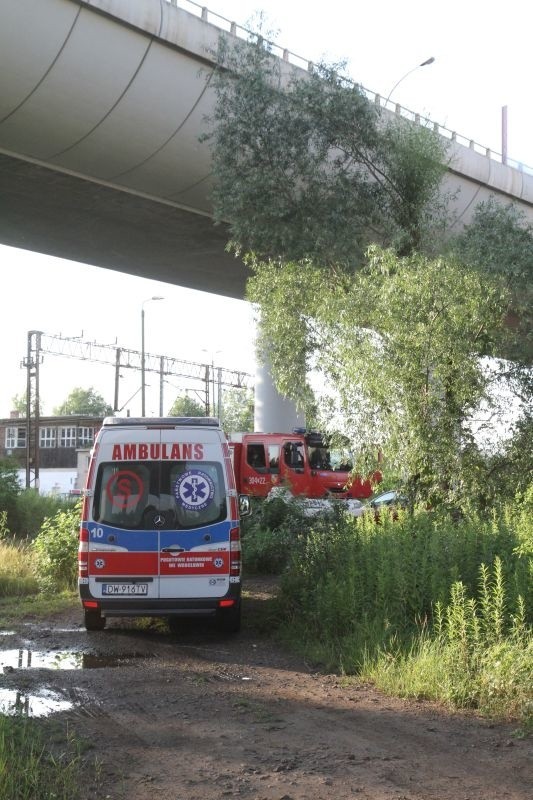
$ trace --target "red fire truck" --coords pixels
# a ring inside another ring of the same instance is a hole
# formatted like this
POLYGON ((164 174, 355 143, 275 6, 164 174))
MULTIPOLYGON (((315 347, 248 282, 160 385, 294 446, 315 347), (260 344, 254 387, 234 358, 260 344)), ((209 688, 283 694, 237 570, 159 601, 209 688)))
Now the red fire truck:
POLYGON ((324 437, 319 433, 297 429, 291 433, 233 433, 228 436, 238 491, 243 494, 265 498, 274 487, 283 486, 289 489, 293 495, 309 498, 368 499, 372 494, 374 485, 381 480, 381 474, 377 472, 367 479, 352 475, 353 463, 348 449, 330 447, 324 437))

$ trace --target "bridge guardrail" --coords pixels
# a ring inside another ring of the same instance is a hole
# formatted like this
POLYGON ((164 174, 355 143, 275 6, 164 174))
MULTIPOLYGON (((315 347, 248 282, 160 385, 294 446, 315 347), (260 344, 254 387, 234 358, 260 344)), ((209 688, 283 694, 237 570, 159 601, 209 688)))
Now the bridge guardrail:
MULTIPOLYGON (((397 103, 393 103, 383 98, 378 94, 358 84, 370 101, 383 108, 416 123, 432 129, 452 142, 455 142, 499 163, 503 163, 520 171, 533 176, 533 167, 527 165, 508 157, 504 159, 502 154, 488 148, 448 128, 397 103)), ((183 9, 227 32, 244 40, 256 37, 256 33, 192 0, 165 0, 169 4, 183 9)), ((273 53, 283 60, 306 71, 311 71, 314 63, 271 41, 267 41, 273 53)), ((351 83, 357 83, 347 78, 351 83)))

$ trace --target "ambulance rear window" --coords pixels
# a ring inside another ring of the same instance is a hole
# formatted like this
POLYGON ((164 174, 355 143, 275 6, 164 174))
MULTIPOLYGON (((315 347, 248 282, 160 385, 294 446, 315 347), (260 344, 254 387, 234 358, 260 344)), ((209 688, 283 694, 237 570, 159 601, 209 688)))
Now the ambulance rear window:
POLYGON ((100 463, 96 480, 93 504, 93 520, 119 528, 136 530, 181 529, 192 529, 223 520, 227 517, 226 494, 222 465, 217 462, 179 461, 123 462, 100 463))

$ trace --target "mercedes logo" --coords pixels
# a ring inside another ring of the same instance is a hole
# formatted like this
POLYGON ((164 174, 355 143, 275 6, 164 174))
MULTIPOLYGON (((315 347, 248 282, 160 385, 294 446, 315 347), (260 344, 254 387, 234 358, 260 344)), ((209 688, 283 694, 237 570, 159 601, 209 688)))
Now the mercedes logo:
POLYGON ((165 523, 165 518, 162 514, 157 514, 154 518, 153 523, 155 527, 162 527, 165 523))

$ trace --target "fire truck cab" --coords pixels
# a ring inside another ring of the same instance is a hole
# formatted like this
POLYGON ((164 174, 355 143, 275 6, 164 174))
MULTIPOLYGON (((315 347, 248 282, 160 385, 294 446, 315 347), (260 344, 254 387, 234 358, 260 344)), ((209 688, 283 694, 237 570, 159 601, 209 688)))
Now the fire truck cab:
MULTIPOLYGON (((274 487, 285 486, 296 496, 311 498, 368 499, 373 493, 372 481, 352 475, 353 464, 348 450, 331 448, 320 433, 298 429, 290 433, 234 433, 229 435, 229 445, 232 456, 238 491, 252 496, 266 497, 274 487)), ((380 478, 374 475, 374 482, 380 478)))

